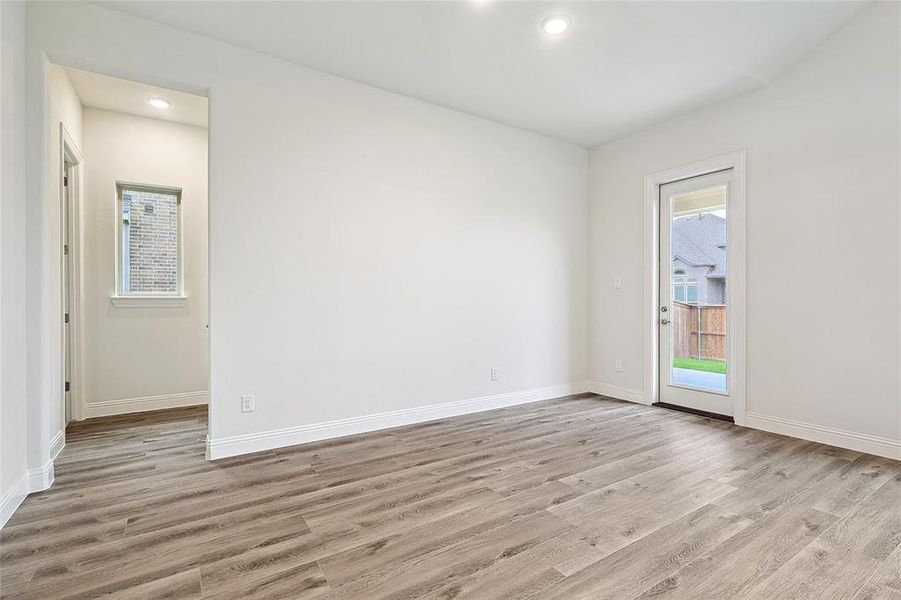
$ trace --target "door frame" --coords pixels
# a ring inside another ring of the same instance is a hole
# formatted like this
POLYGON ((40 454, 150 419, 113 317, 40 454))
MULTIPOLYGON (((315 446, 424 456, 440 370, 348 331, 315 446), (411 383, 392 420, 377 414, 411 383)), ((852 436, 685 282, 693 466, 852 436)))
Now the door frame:
POLYGON ((727 294, 729 301, 727 324, 729 367, 727 377, 732 402, 734 422, 738 425, 745 425, 746 394, 747 270, 747 190, 746 151, 742 149, 736 151, 650 174, 644 179, 643 256, 644 271, 643 294, 644 402, 649 405, 658 402, 660 395, 658 338, 660 199, 659 186, 677 181, 729 169, 733 170, 728 219, 728 239, 727 294))
MULTIPOLYGON (((60 276, 61 306, 65 308, 66 292, 71 293, 70 319, 68 330, 69 339, 67 344, 65 322, 61 330, 61 347, 63 355, 60 362, 61 382, 65 383, 66 352, 69 352, 70 374, 69 407, 71 420, 79 420, 83 419, 81 356, 83 350, 80 329, 83 301, 81 278, 81 199, 83 158, 81 153, 64 124, 59 122, 60 171, 59 176, 60 200, 60 243, 59 254, 61 262, 60 276), (69 254, 72 266, 68 283, 66 279, 66 254, 63 246, 67 236, 69 240, 69 254), (70 193, 64 184, 67 162, 72 166, 72 178, 69 184, 70 193), (66 236, 66 204, 70 198, 68 225, 69 230, 66 236)), ((63 387, 62 396, 62 420, 66 421, 66 395, 63 387)), ((65 423, 63 423, 63 435, 65 440, 65 423)))

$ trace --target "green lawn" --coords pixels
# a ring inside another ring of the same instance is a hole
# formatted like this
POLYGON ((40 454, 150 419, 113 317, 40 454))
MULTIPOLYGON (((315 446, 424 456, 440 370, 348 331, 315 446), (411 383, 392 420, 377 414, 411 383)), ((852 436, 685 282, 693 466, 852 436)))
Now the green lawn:
POLYGON ((673 367, 724 374, 726 373, 726 361, 688 358, 673 358, 673 367))

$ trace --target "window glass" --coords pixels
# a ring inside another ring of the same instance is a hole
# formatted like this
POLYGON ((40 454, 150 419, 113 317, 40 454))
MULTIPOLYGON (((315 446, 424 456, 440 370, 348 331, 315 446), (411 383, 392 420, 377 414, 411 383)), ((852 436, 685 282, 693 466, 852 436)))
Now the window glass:
POLYGON ((696 283, 694 284, 689 284, 687 288, 687 302, 695 305, 698 301, 698 288, 696 283))
POLYGON ((120 279, 120 292, 124 294, 152 294, 175 295, 179 293, 180 281, 179 238, 180 234, 179 217, 180 194, 175 191, 120 187, 120 245, 119 252, 121 268, 120 279))

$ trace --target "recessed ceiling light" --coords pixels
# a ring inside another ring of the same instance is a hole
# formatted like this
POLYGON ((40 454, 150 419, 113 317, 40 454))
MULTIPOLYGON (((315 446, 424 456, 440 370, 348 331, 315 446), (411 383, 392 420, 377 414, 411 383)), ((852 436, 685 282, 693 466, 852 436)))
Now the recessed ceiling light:
POLYGON ((161 109, 169 108, 171 106, 171 102, 167 100, 160 98, 151 98, 147 100, 150 105, 156 108, 161 109))
POLYGON ((559 15, 554 15, 543 20, 541 24, 543 30, 548 34, 553 35, 557 35, 561 34, 567 30, 570 24, 569 18, 559 15))

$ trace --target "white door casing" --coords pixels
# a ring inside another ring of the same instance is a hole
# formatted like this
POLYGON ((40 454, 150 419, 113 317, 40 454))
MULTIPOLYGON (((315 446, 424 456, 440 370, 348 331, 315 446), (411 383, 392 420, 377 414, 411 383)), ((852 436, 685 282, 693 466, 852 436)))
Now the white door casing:
POLYGON ((657 333, 659 314, 659 230, 660 198, 659 187, 668 183, 732 168, 732 183, 730 189, 730 208, 728 230, 730 249, 727 278, 729 303, 728 326, 728 352, 730 367, 727 377, 732 407, 732 415, 736 424, 744 426, 746 407, 746 342, 747 320, 746 298, 747 256, 746 207, 747 190, 746 151, 740 150, 650 174, 645 177, 643 217, 643 305, 644 309, 643 344, 644 403, 651 404, 659 401, 659 346, 657 333))

